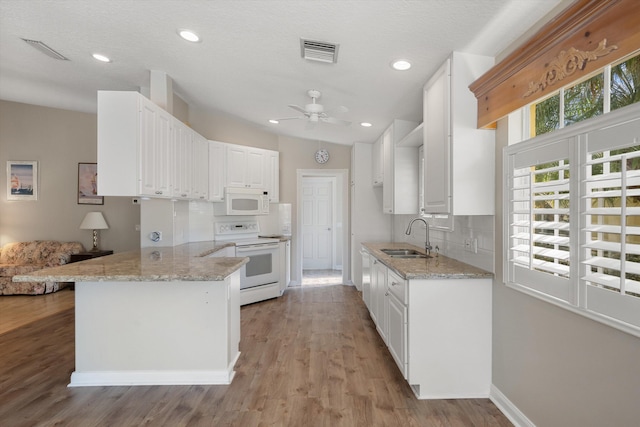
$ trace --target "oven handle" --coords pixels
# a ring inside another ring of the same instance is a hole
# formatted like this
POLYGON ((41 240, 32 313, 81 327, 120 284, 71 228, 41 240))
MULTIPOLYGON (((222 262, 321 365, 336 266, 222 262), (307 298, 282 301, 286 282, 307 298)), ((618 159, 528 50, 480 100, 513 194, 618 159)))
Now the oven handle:
POLYGON ((263 244, 254 244, 250 245, 236 246, 236 251, 239 253, 251 251, 253 251, 257 249, 278 249, 280 244, 276 243, 265 243, 263 244))

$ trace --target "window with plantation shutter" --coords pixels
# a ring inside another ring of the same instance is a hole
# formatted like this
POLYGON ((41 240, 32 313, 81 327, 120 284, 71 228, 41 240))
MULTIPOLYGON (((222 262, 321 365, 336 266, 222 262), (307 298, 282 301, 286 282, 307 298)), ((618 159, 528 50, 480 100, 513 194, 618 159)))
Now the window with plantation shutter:
POLYGON ((612 127, 587 133, 584 138, 583 197, 583 269, 581 273, 585 296, 585 308, 640 327, 640 120, 633 120, 612 127))
POLYGON ((504 195, 504 222, 505 280, 507 285, 612 326, 640 336, 640 105, 636 104, 597 118, 505 148, 504 167, 506 184, 504 195))
POLYGON ((510 281, 568 302, 572 302, 570 260, 571 231, 570 226, 570 194, 571 186, 570 177, 570 140, 554 141, 548 144, 540 143, 509 156, 509 168, 512 173, 509 178, 510 194, 508 219, 510 223, 508 235, 509 259, 509 269, 508 276, 510 281))

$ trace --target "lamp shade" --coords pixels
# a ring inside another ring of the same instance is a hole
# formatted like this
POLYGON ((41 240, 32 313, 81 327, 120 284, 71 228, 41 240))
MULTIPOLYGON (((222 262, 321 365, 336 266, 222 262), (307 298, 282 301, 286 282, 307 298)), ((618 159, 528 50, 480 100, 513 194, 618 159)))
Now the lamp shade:
POLYGON ((104 217, 101 212, 88 212, 85 216, 80 226, 80 229, 98 230, 99 229, 107 229, 109 228, 106 222, 104 217))

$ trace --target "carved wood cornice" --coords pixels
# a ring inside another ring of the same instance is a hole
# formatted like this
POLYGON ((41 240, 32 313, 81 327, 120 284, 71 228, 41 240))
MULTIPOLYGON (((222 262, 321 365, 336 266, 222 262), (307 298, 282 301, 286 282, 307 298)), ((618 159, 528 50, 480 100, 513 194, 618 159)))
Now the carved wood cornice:
POLYGON ((488 127, 511 112, 545 95, 551 90, 550 83, 559 81, 556 75, 547 75, 555 61, 560 68, 554 71, 566 69, 561 79, 563 86, 605 65, 640 49, 640 0, 577 0, 545 25, 527 41, 469 86, 478 100, 478 127, 488 127), (606 51, 606 59, 590 58, 584 62, 580 59, 571 56, 591 52, 602 53, 606 51), (536 96, 522 96, 533 89, 536 96), (601 48, 596 46, 606 39, 601 48))
POLYGON ((542 75, 537 82, 530 82, 527 92, 522 96, 526 98, 558 82, 562 82, 566 78, 574 74, 576 71, 584 69, 588 61, 593 61, 608 54, 619 47, 615 45, 607 47, 605 38, 599 43, 597 48, 591 51, 582 51, 572 47, 567 51, 561 51, 559 55, 546 67, 542 75))

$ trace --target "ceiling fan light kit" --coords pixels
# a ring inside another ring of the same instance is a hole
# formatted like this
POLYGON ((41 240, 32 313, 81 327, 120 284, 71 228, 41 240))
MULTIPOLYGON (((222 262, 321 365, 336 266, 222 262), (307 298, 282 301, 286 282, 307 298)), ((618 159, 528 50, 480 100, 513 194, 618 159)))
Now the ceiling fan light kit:
POLYGON ((317 103, 317 99, 321 98, 321 92, 317 90, 312 89, 307 91, 307 95, 312 99, 311 103, 305 105, 304 108, 298 105, 290 104, 287 106, 303 114, 302 116, 284 118, 272 119, 278 122, 285 120, 300 119, 307 119, 307 128, 311 128, 320 122, 349 126, 351 122, 335 118, 328 115, 332 112, 340 112, 344 113, 349 111, 347 107, 343 106, 339 106, 326 111, 325 110, 322 104, 317 103))

